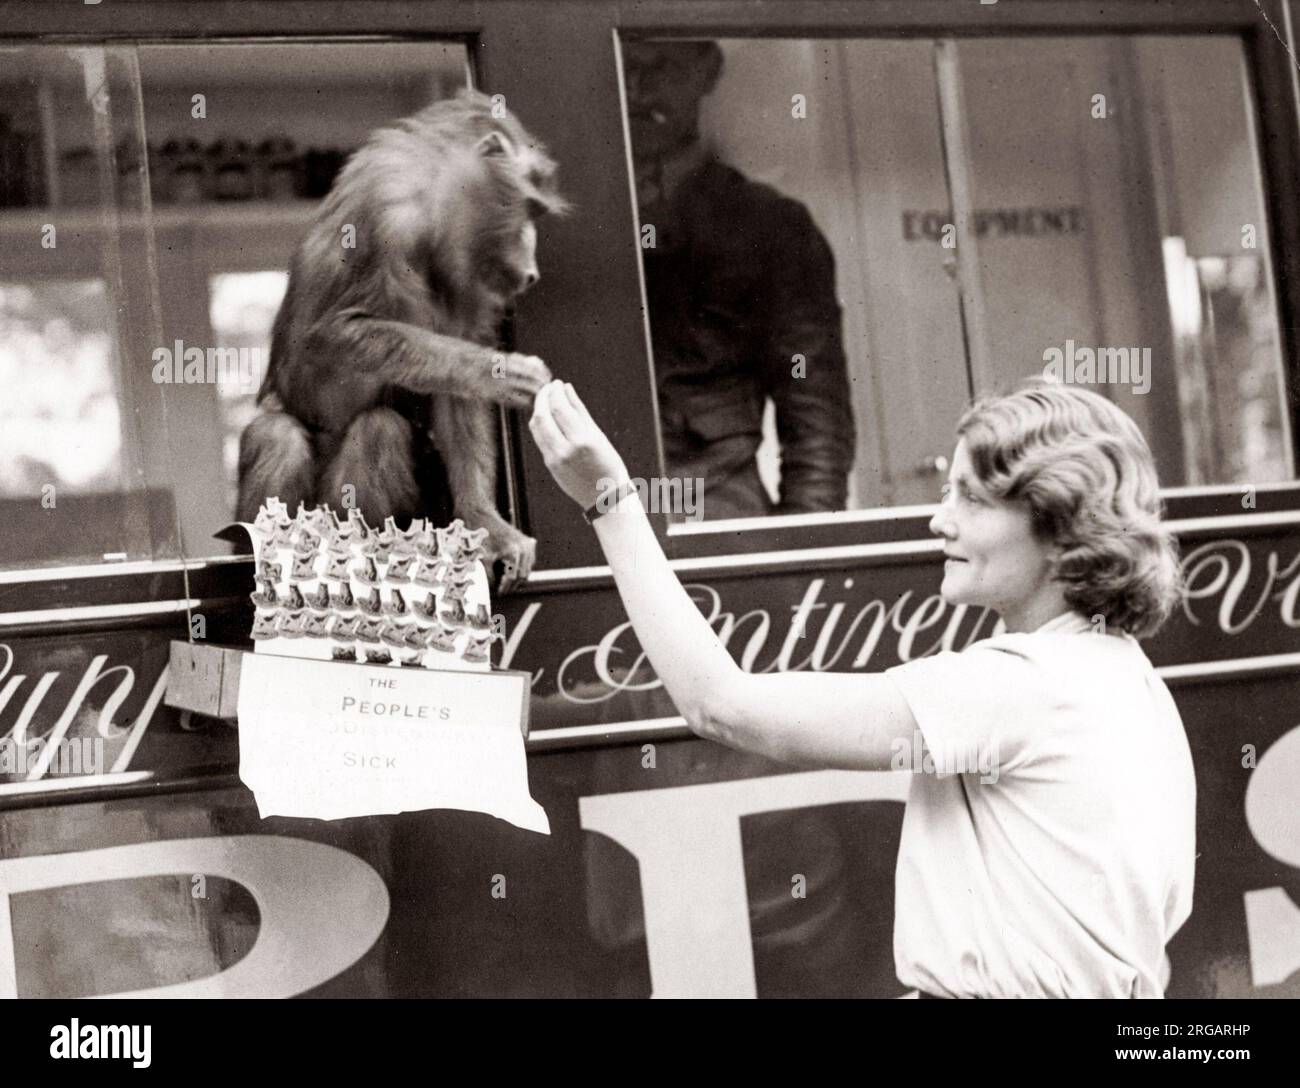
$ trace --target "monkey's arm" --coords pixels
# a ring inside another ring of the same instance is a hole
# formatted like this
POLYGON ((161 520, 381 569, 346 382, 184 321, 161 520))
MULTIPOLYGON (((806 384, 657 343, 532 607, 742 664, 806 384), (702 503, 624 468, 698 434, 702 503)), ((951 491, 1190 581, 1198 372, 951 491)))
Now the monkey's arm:
POLYGON ((356 310, 343 310, 328 325, 328 338, 341 345, 354 368, 381 383, 395 385, 423 395, 446 394, 471 400, 498 402, 516 408, 531 408, 536 394, 552 377, 545 364, 536 357, 498 351, 470 341, 431 331, 406 322, 372 316, 356 310))

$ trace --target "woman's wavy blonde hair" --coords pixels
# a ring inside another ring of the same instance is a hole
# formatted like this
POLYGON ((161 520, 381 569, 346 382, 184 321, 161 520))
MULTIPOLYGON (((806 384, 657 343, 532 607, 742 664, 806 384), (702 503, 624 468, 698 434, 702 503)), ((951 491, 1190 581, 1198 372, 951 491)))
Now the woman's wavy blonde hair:
POLYGON ((1131 418, 1104 397, 1081 388, 1035 379, 1013 393, 979 399, 960 419, 956 433, 966 440, 969 456, 980 483, 999 499, 1027 501, 1037 534, 1060 548, 1053 577, 1064 586, 1066 602, 1086 617, 1103 616, 1107 629, 1117 628, 1141 639, 1151 636, 1162 626, 1181 597, 1182 581, 1176 542, 1162 523, 1156 471, 1148 444, 1131 418))

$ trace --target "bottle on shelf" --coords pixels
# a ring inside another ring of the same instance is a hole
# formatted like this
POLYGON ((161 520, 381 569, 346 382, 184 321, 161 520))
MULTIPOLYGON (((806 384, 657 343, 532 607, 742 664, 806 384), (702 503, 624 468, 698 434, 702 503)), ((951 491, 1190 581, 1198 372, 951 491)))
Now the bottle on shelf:
POLYGON ((7 114, 0 114, 0 207, 21 207, 28 203, 26 188, 28 171, 26 142, 11 127, 11 117, 7 114))
POLYGON ((255 160, 256 191, 258 198, 275 202, 292 201, 297 197, 301 187, 301 160, 296 151, 293 141, 282 135, 268 137, 258 145, 255 160))
POLYGON ((304 178, 302 195, 309 198, 319 198, 325 196, 329 191, 337 174, 342 167, 347 157, 347 153, 335 148, 310 148, 304 156, 304 178))
POLYGON ((154 195, 161 203, 184 204, 188 205, 201 203, 206 199, 207 175, 205 158, 197 140, 172 138, 163 144, 159 153, 159 166, 156 173, 154 195))
POLYGON ((208 150, 212 188, 209 198, 220 201, 250 200, 254 194, 254 179, 248 142, 242 140, 222 139, 214 143, 208 150))

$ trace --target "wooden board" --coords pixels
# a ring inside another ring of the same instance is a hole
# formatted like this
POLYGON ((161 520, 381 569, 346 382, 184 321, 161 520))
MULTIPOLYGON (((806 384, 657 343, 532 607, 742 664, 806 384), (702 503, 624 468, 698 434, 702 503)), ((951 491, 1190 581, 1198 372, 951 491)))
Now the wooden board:
MULTIPOLYGON (((170 645, 168 680, 163 702, 168 706, 230 721, 237 719, 241 666, 243 657, 250 652, 240 648, 207 643, 173 640, 170 645)), ((517 670, 494 669, 489 672, 457 673, 482 677, 489 683, 493 677, 519 674, 517 670)), ((528 702, 525 698, 521 716, 521 730, 526 740, 529 734, 528 702)), ((390 666, 378 666, 344 662, 337 662, 338 668, 363 668, 388 670, 390 666)), ((439 671, 422 669, 426 673, 439 671)))

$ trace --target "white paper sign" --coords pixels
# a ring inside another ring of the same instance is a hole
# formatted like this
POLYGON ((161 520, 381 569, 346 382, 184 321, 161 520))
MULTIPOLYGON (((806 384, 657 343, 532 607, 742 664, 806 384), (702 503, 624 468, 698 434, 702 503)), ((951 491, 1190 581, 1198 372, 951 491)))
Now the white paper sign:
POLYGON ((530 683, 527 674, 460 672, 374 666, 248 654, 242 658, 239 697, 240 778, 253 791, 262 819, 272 815, 328 819, 442 808, 485 812, 529 830, 550 834, 546 812, 530 797, 521 722, 530 683))

